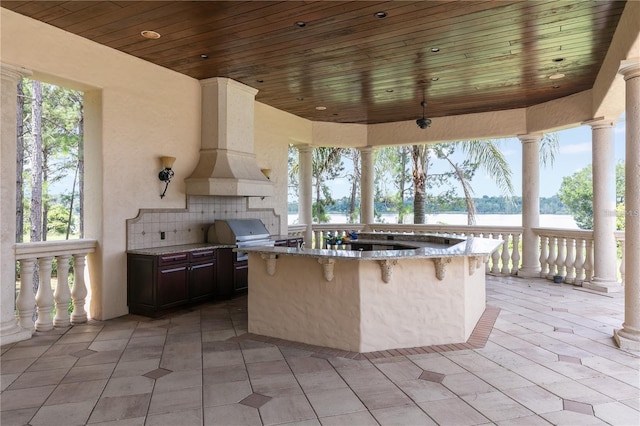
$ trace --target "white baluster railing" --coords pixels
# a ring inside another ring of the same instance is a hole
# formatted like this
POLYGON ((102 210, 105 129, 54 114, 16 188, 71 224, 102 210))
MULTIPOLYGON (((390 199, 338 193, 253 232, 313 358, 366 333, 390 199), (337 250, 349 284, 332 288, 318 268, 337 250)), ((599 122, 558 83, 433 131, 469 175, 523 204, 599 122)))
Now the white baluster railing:
POLYGON ((615 231, 615 237, 617 242, 621 249, 621 256, 619 270, 623 287, 625 283, 625 261, 626 257, 625 252, 625 231, 615 231))
POLYGON ((487 265, 487 269, 490 273, 499 274, 516 274, 519 268, 519 262, 521 258, 521 251, 520 244, 523 227, 505 227, 437 225, 425 224, 418 225, 412 224, 383 224, 377 223, 368 225, 356 224, 316 224, 312 226, 315 236, 315 248, 321 248, 325 238, 328 233, 341 235, 350 231, 385 232, 447 235, 465 237, 480 237, 498 239, 503 241, 500 247, 491 257, 487 265))
MULTIPOLYGON (((328 234, 340 236, 352 231, 407 233, 445 235, 465 237, 477 236, 486 238, 501 239, 503 242, 500 247, 491 257, 486 267, 489 274, 517 274, 521 257, 522 227, 492 227, 486 226, 389 224, 371 224, 366 226, 361 224, 314 224, 312 228, 315 235, 315 248, 323 248, 328 234)), ((540 254, 539 258, 541 269, 540 276, 552 280, 554 275, 562 275, 565 282, 580 286, 583 282, 591 279, 593 275, 593 232, 588 230, 545 228, 533 228, 540 241, 540 254)), ((625 262, 624 244, 625 236, 624 231, 615 231, 616 239, 621 246, 622 255, 619 270, 623 285, 625 262)), ((349 249, 344 244, 342 249, 349 249)))
POLYGON ((19 243, 15 245, 15 256, 20 265, 20 275, 18 293, 16 300, 16 306, 20 325, 25 329, 36 331, 46 331, 58 327, 62 327, 87 321, 87 313, 85 309, 85 304, 88 291, 84 280, 86 255, 95 252, 97 240, 82 239, 80 240, 52 241, 31 243, 19 243), (54 292, 51 286, 52 264, 55 257, 57 264, 57 284, 54 292), (35 295, 33 290, 34 274, 36 261, 39 267, 39 286, 35 295), (69 290, 69 261, 73 257, 73 288, 69 290), (73 305, 73 311, 70 316, 68 312, 70 300, 73 305), (55 304, 56 311, 55 318, 51 316, 55 304), (34 311, 38 313, 34 324, 33 317, 34 311))

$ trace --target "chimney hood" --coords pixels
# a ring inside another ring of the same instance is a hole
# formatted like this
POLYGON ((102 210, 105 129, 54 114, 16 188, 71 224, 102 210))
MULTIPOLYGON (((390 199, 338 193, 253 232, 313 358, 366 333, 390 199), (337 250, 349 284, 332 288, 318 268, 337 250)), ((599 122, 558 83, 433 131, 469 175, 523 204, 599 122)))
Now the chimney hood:
POLYGON ((254 152, 254 103, 257 90, 228 78, 217 77, 201 81, 202 94, 201 145, 199 161, 191 176, 185 179, 186 193, 190 195, 242 196, 271 196, 273 192, 273 184, 261 171, 257 164, 254 152))

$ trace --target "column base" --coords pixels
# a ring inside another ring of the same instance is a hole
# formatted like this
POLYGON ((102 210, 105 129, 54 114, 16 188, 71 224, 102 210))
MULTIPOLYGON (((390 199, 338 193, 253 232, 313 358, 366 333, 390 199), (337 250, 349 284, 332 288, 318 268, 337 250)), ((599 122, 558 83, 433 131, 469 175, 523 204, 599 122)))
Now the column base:
POLYGON ((23 328, 19 326, 15 320, 0 325, 0 344, 2 345, 14 343, 30 339, 32 335, 31 331, 23 328))
POLYGON ((518 277, 527 278, 540 278, 540 274, 541 270, 539 267, 522 267, 517 271, 517 275, 518 277))
POLYGON ((620 349, 635 351, 640 351, 640 335, 636 335, 627 333, 624 329, 619 330, 614 330, 614 338, 617 344, 620 349))
POLYGON ((621 292, 624 289, 621 284, 615 281, 608 281, 595 280, 591 281, 586 281, 582 283, 582 287, 585 288, 596 291, 607 293, 621 292))

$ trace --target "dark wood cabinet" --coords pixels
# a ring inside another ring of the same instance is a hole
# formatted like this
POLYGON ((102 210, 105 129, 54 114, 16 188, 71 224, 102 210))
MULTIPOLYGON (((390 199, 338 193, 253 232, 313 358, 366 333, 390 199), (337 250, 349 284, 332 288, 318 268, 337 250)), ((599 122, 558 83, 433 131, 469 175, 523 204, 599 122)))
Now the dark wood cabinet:
POLYGON ((135 254, 129 253, 127 274, 128 286, 128 304, 130 313, 154 317, 188 304, 205 301, 216 295, 216 249, 204 249, 196 251, 158 255, 135 254))
POLYGON ((233 282, 234 292, 240 292, 248 288, 248 261, 242 261, 238 262, 234 262, 233 267, 233 282))
POLYGON ((283 238, 285 237, 278 239, 277 238, 274 242, 275 247, 276 246, 287 247, 298 247, 304 241, 303 237, 291 237, 283 238))

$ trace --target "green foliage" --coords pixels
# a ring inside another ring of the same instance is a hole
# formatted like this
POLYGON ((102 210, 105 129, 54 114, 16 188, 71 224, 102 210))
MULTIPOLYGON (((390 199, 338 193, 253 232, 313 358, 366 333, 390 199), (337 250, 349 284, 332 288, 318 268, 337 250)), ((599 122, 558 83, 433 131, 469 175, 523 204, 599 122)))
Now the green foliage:
MULTIPOLYGON (((80 160, 80 147, 82 143, 82 123, 83 93, 58 86, 42 83, 42 128, 35 130, 41 132, 43 144, 43 172, 42 197, 43 205, 48 206, 47 229, 55 234, 66 234, 69 219, 70 191, 58 197, 50 193, 56 183, 73 178, 80 160)), ((23 108, 23 135, 25 144, 23 181, 24 189, 23 197, 25 230, 31 230, 29 219, 31 186, 33 167, 30 153, 33 148, 34 132, 32 124, 33 115, 32 110, 33 82, 25 79, 22 84, 25 100, 23 108)), ((72 226, 79 221, 78 196, 76 192, 74 207, 71 218, 72 226)))
MULTIPOLYGON (((558 194, 560 199, 573 217, 577 224, 582 229, 593 229, 593 197, 592 164, 567 177, 563 178, 558 194)), ((623 162, 616 165, 616 173, 617 225, 618 229, 624 229, 624 203, 625 167, 623 162)))
MULTIPOLYGON (((55 204, 49 208, 47 226, 48 224, 48 231, 57 234, 65 234, 66 232, 69 219, 69 209, 64 206, 60 204, 55 204)), ((72 214, 71 219, 71 224, 72 230, 74 227, 74 217, 72 214)))

